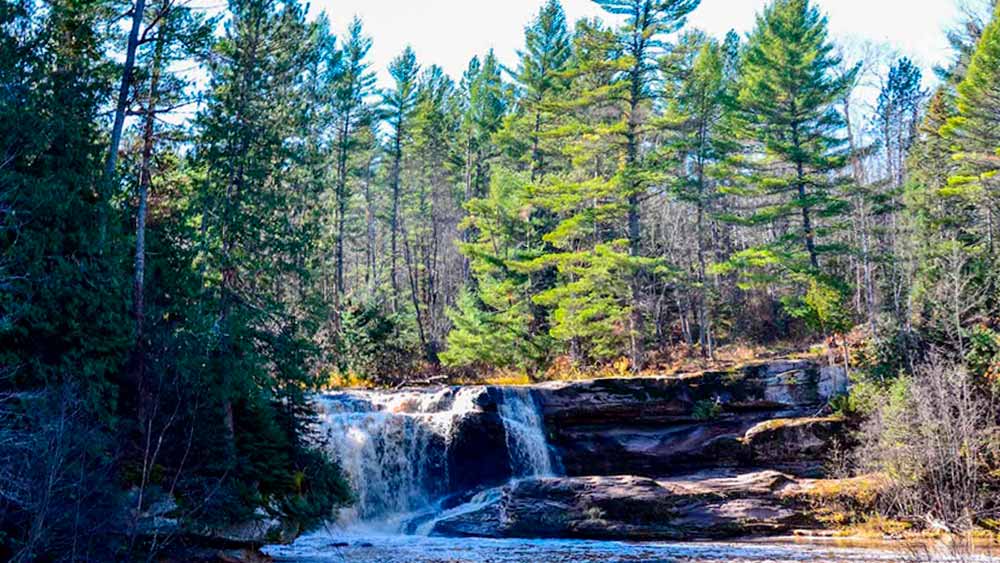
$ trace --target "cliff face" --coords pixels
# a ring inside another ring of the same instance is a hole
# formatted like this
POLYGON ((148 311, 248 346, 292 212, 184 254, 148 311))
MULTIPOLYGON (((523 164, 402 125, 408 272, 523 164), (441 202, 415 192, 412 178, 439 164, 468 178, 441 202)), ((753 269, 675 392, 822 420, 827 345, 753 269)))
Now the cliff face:
POLYGON ((847 378, 842 368, 821 366, 811 361, 779 361, 732 370, 673 377, 629 378, 543 384, 533 389, 544 418, 549 439, 568 476, 623 474, 661 476, 712 468, 748 466, 780 469, 799 474, 819 474, 824 442, 835 434, 837 421, 813 418, 834 396, 847 390, 847 378))
MULTIPOLYGON (((822 366, 810 361, 778 361, 727 371, 678 376, 608 379, 540 384, 529 388, 544 423, 545 436, 559 476, 536 476, 518 479, 480 495, 479 504, 441 516, 432 525, 432 534, 499 537, 580 537, 614 539, 695 539, 786 532, 794 528, 815 526, 805 497, 815 477, 822 477, 825 458, 842 429, 839 419, 819 416, 832 397, 847 390, 847 376, 842 368, 822 366)), ((497 458, 496 441, 459 439, 479 459, 497 458)), ((491 413, 504 398, 499 389, 486 387, 478 402, 483 410, 491 413)), ((505 477, 491 473, 489 486, 505 477)))

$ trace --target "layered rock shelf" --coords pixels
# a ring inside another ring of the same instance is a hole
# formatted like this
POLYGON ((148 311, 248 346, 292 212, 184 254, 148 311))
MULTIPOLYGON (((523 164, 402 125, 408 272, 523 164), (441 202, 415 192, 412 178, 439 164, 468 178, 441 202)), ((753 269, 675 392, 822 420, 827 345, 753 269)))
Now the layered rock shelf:
POLYGON ((824 474, 826 457, 842 434, 842 421, 827 415, 829 400, 848 389, 845 370, 808 360, 782 360, 723 371, 656 377, 631 377, 545 383, 519 388, 491 386, 348 392, 321 397, 318 401, 332 453, 347 471, 359 495, 353 518, 402 522, 400 532, 456 536, 628 539, 694 539, 785 533, 793 529, 817 527, 806 494, 824 474))
POLYGON ((804 493, 811 485, 809 478, 822 477, 827 451, 842 432, 840 419, 820 416, 831 398, 847 390, 847 378, 843 368, 823 366, 810 361, 779 361, 731 370, 674 376, 604 379, 540 384, 531 388, 545 423, 548 441, 565 476, 517 480, 504 486, 479 508, 439 519, 432 528, 434 534, 497 537, 577 537, 607 539, 687 539, 787 533, 793 529, 818 527, 804 493))
POLYGON ((434 524, 433 533, 452 536, 523 537, 652 540, 714 539, 735 536, 783 533, 795 528, 816 526, 802 495, 807 485, 777 471, 762 470, 748 473, 709 471, 681 477, 657 479, 629 475, 525 479, 504 486, 501 493, 476 510, 441 519, 434 524))

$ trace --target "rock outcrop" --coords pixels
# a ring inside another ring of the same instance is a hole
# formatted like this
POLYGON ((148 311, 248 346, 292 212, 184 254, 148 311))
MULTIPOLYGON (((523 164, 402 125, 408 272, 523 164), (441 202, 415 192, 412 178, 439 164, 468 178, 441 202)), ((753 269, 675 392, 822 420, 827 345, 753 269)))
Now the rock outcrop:
POLYGON ((656 476, 695 471, 706 468, 752 466, 766 460, 764 467, 793 468, 816 468, 825 449, 814 442, 833 437, 835 422, 802 426, 790 422, 788 428, 765 434, 753 433, 756 441, 753 447, 746 439, 748 433, 773 420, 810 420, 834 396, 846 390, 847 382, 843 368, 823 366, 808 360, 783 360, 726 371, 662 377, 619 378, 542 384, 533 389, 544 417, 550 443, 568 475, 613 475, 628 474, 656 476), (792 429, 809 434, 809 447, 764 445, 764 441, 799 441, 792 429))
MULTIPOLYGON (((566 477, 520 479, 476 495, 476 501, 442 515, 430 526, 433 534, 493 537, 559 537, 640 540, 716 539, 737 536, 787 533, 793 529, 818 526, 802 493, 813 486, 809 478, 822 475, 823 462, 843 424, 838 418, 817 416, 833 396, 847 391, 844 369, 828 367, 806 360, 787 360, 749 366, 734 370, 674 376, 601 379, 541 384, 530 388, 543 419, 549 445, 566 477)), ((499 442, 493 432, 479 432, 465 442, 487 460, 499 442)), ((484 411, 491 412, 497 393, 489 388, 478 398, 484 411)))
POLYGON ((485 537, 545 537, 646 540, 715 539, 756 534, 786 533, 795 528, 813 526, 814 522, 800 499, 801 487, 794 477, 775 471, 759 471, 749 473, 707 472, 676 479, 654 479, 632 476, 604 476, 530 479, 512 482, 493 494, 490 501, 474 510, 443 517, 432 528, 434 534, 485 537))
POLYGON ((497 412, 471 412, 461 415, 454 423, 452 430, 452 440, 447 451, 449 485, 452 492, 459 492, 482 486, 495 486, 503 483, 510 479, 512 475, 507 448, 505 428, 497 412))
POLYGON ((345 460, 367 502, 359 511, 362 517, 411 515, 402 526, 403 532, 486 537, 563 537, 633 540, 710 538, 785 533, 794 528, 817 526, 804 493, 823 474, 824 461, 841 432, 841 420, 822 416, 831 398, 848 390, 845 370, 808 360, 780 360, 724 371, 654 377, 629 377, 546 383, 518 389, 494 386, 347 392, 323 397, 326 437, 345 460))

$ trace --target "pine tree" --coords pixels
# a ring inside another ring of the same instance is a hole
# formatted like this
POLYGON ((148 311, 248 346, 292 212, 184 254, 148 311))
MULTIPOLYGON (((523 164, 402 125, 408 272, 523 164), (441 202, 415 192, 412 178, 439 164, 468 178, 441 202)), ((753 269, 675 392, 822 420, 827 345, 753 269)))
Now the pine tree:
POLYGON ((481 60, 477 57, 473 58, 464 77, 462 88, 465 94, 462 130, 466 141, 465 152, 465 201, 485 195, 490 176, 490 163, 498 155, 493 135, 502 127, 508 108, 509 90, 502 80, 501 67, 494 53, 491 49, 481 60))
MULTIPOLYGON (((521 89, 520 98, 523 114, 530 128, 530 168, 533 182, 537 180, 545 173, 546 152, 543 147, 542 131, 547 121, 553 117, 551 108, 545 105, 546 99, 567 88, 568 82, 564 74, 572 53, 571 39, 566 23, 565 15, 559 0, 549 0, 541 10, 533 24, 525 29, 525 50, 519 52, 519 67, 517 73, 517 81, 521 89)), ((509 124, 509 128, 515 128, 515 124, 509 124)))
POLYGON ((102 172, 106 149, 96 117, 110 94, 116 69, 106 55, 113 17, 112 6, 102 1, 82 2, 57 1, 36 12, 24 3, 6 3, 0 13, 0 150, 0 225, 0 363, 4 389, 37 389, 44 385, 70 384, 86 407, 105 416, 112 415, 115 377, 121 367, 130 343, 131 329, 124 304, 128 302, 127 246, 109 245, 100 253, 101 237, 118 231, 106 227, 107 208, 102 172))
MULTIPOLYGON (((519 98, 513 112, 496 134, 496 142, 509 159, 491 171, 488 191, 465 203, 467 215, 463 223, 465 240, 460 249, 468 261, 471 283, 459 296, 456 306, 447 313, 454 327, 448 335, 448 350, 441 358, 447 365, 466 366, 489 365, 538 371, 552 356, 545 311, 532 300, 533 296, 551 287, 555 271, 525 272, 518 265, 538 257, 547 247, 540 237, 553 226, 553 215, 531 204, 526 179, 511 168, 529 170, 533 181, 540 181, 561 157, 546 134, 557 125, 557 112, 550 104, 568 86, 569 80, 563 75, 571 55, 571 45, 563 11, 558 1, 551 0, 542 8, 533 24, 525 29, 525 50, 519 52, 520 63, 516 75, 519 98)), ((470 82, 480 76, 478 65, 473 63, 465 79, 470 82)))
MULTIPOLYGON (((954 187, 964 186, 981 190, 988 199, 1000 182, 1000 118, 997 113, 1000 108, 1000 85, 997 80, 1000 75, 1000 7, 998 7, 992 22, 986 27, 969 64, 967 72, 957 87, 957 115, 949 119, 941 133, 953 142, 957 153, 956 158, 963 164, 963 173, 949 179, 949 184, 954 187)), ((988 202, 983 206, 991 210, 996 208, 996 203, 988 202)), ((989 232, 986 237, 992 238, 993 233, 989 232)))
MULTIPOLYGON (((686 16, 700 4, 700 0, 593 0, 609 13, 625 17, 625 24, 619 31, 616 38, 622 53, 626 58, 622 60, 622 72, 618 80, 623 80, 625 93, 624 121, 625 152, 621 174, 621 186, 627 202, 628 250, 633 259, 641 257, 640 198, 647 185, 643 177, 640 149, 644 107, 654 95, 657 69, 655 58, 657 51, 664 47, 663 37, 681 28, 686 20, 686 16)), ((641 271, 636 271, 631 282, 633 305, 630 328, 634 333, 631 339, 631 358, 633 371, 642 370, 644 332, 643 325, 641 271)))
POLYGON ((904 57, 895 63, 890 69, 886 82, 881 91, 877 102, 876 117, 880 141, 884 152, 891 185, 896 188, 902 187, 905 176, 905 159, 916 138, 921 108, 925 94, 921 86, 922 78, 922 71, 908 59, 904 57))
POLYGON ((646 261, 631 254, 629 247, 630 202, 634 200, 627 167, 628 126, 631 58, 619 56, 621 35, 585 21, 578 26, 572 68, 567 74, 573 78, 573 85, 553 108, 561 113, 561 124, 555 132, 571 164, 564 173, 543 178, 528 188, 528 205, 543 210, 553 218, 542 238, 546 245, 538 257, 525 261, 519 268, 529 272, 555 271, 555 279, 533 298, 533 302, 549 311, 549 331, 552 336, 566 345, 575 359, 581 361, 603 361, 613 359, 625 348, 635 359, 643 333, 636 323, 638 305, 633 301, 635 284, 646 261))
POLYGON ((146 412, 150 407, 152 391, 145 375, 149 342, 146 333, 146 297, 147 223, 150 197, 155 178, 161 171, 155 166, 161 145, 170 144, 171 137, 183 137, 183 127, 166 124, 166 117, 194 101, 192 81, 174 70, 177 64, 190 58, 204 55, 208 50, 215 21, 204 17, 187 6, 164 0, 154 0, 148 9, 147 20, 136 55, 132 88, 133 113, 139 117, 137 168, 136 176, 135 243, 133 264, 132 315, 134 320, 135 338, 129 358, 128 376, 138 397, 138 419, 141 430, 147 428, 146 412))
POLYGON ((767 227, 775 233, 772 241, 735 253, 720 270, 737 269, 748 276, 774 280, 790 275, 795 279, 823 273, 821 257, 845 250, 830 237, 838 226, 837 219, 849 206, 838 190, 850 181, 841 174, 850 156, 850 150, 843 135, 844 121, 836 106, 855 79, 858 67, 839 75, 835 72, 840 62, 827 38, 827 19, 807 0, 776 0, 758 16, 756 28, 748 40, 741 67, 741 80, 737 101, 742 135, 757 151, 742 163, 753 172, 745 178, 746 187, 743 194, 753 199, 757 209, 740 221, 746 225, 767 227))
POLYGON ((419 69, 413 50, 408 46, 402 54, 393 60, 389 67, 389 71, 394 81, 394 88, 383 92, 381 112, 389 127, 391 136, 389 151, 391 162, 388 173, 391 196, 391 209, 389 213, 390 243, 390 278, 392 297, 392 310, 397 313, 400 309, 399 300, 400 292, 397 268, 401 189, 404 148, 409 132, 408 127, 417 99, 417 80, 419 69))
POLYGON ((943 124, 937 132, 931 130, 919 148, 927 156, 947 159, 951 162, 917 176, 924 183, 913 195, 917 219, 924 228, 919 239, 921 284, 917 288, 916 300, 923 306, 921 311, 926 327, 939 332, 941 338, 963 355, 967 352, 968 327, 972 319, 984 315, 992 315, 996 308, 997 267, 996 222, 998 203, 995 193, 1000 183, 1000 124, 997 80, 1000 57, 1000 6, 991 23, 983 29, 978 45, 968 58, 959 59, 959 68, 950 77, 958 81, 954 96, 945 88, 932 101, 925 127, 943 124))
POLYGON ((344 278, 345 259, 344 246, 349 205, 352 196, 349 178, 357 170, 352 170, 350 164, 352 152, 359 148, 360 140, 359 133, 373 117, 371 110, 367 106, 367 100, 373 92, 375 78, 366 59, 371 48, 372 40, 364 35, 360 19, 356 18, 350 24, 340 64, 335 70, 333 103, 335 116, 336 160, 336 191, 335 195, 336 237, 335 263, 336 273, 336 303, 340 302, 341 296, 346 290, 344 278))
POLYGON ((524 265, 542 254, 537 228, 530 216, 529 181, 525 174, 500 168, 494 172, 487 197, 472 199, 465 204, 467 214, 462 226, 475 228, 476 239, 461 245, 462 254, 469 259, 474 285, 460 293, 456 306, 448 311, 448 316, 454 326, 448 335, 448 350, 441 356, 446 365, 468 367, 485 365, 503 368, 518 368, 536 372, 545 366, 552 357, 552 348, 546 325, 538 317, 545 314, 532 300, 543 289, 533 283, 533 272, 525 272, 524 265))
POLYGON ((308 99, 301 82, 315 52, 303 6, 293 1, 278 3, 267 0, 233 0, 229 6, 231 17, 210 65, 211 87, 205 108, 198 117, 197 159, 205 173, 200 196, 203 263, 207 301, 215 311, 215 340, 211 349, 210 370, 219 376, 221 427, 228 446, 226 463, 235 464, 236 409, 253 385, 289 391, 284 379, 305 379, 307 366, 284 363, 301 361, 296 350, 304 344, 284 300, 289 278, 302 274, 296 254, 302 251, 299 226, 288 220, 295 215, 295 190, 289 189, 285 179, 295 178, 291 139, 302 133, 303 100, 308 99))
POLYGON ((668 161, 682 170, 674 183, 673 191, 678 200, 694 207, 694 251, 696 256, 693 279, 689 280, 698 331, 698 341, 703 354, 713 355, 712 314, 708 291, 708 267, 713 258, 710 254, 712 225, 721 194, 718 190, 718 177, 729 172, 725 165, 729 155, 738 148, 731 139, 728 97, 733 81, 726 76, 726 55, 719 44, 698 34, 692 34, 681 40, 668 59, 660 64, 668 67, 667 105, 662 119, 669 132, 664 148, 668 161))
MULTIPOLYGON (((903 258, 902 227, 899 217, 904 205, 903 194, 908 172, 907 159, 918 137, 921 113, 927 95, 922 86, 922 71, 907 58, 902 58, 891 66, 879 96, 872 125, 878 146, 872 148, 884 157, 885 179, 868 186, 858 186, 855 211, 858 219, 863 272, 862 278, 869 323, 874 334, 877 328, 879 294, 875 287, 877 277, 883 281, 881 294, 885 295, 898 322, 905 324, 909 315, 905 297, 909 290, 909 278, 903 258), (879 267, 884 270, 879 277, 874 269, 879 267)), ((859 156, 854 158, 856 178, 862 174, 859 156)))
POLYGON ((461 198, 458 176, 459 162, 452 143, 458 136, 460 118, 458 96, 453 82, 440 67, 433 65, 422 72, 418 82, 417 97, 412 119, 406 182, 409 188, 403 199, 403 214, 401 224, 404 257, 411 301, 416 319, 417 333, 425 359, 435 365, 438 361, 438 352, 445 330, 444 308, 450 297, 455 295, 463 281, 458 273, 461 269, 461 260, 454 242, 459 239, 457 227, 461 198))

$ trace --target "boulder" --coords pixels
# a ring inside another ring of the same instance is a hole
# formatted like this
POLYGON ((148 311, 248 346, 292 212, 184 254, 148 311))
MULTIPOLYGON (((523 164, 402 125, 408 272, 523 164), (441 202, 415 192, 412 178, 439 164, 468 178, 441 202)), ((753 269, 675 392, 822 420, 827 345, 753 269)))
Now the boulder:
POLYGON ((793 498, 782 493, 786 488, 794 485, 794 478, 776 471, 759 471, 743 474, 719 472, 698 474, 677 479, 657 480, 634 476, 606 476, 563 478, 539 478, 516 481, 497 490, 491 500, 472 509, 444 516, 434 523, 432 533, 440 535, 488 537, 547 537, 634 540, 718 539, 753 534, 773 534, 786 533, 797 527, 811 526, 815 523, 793 498))

